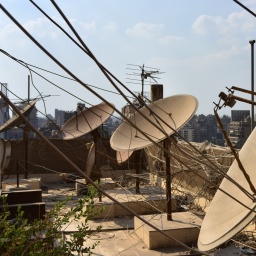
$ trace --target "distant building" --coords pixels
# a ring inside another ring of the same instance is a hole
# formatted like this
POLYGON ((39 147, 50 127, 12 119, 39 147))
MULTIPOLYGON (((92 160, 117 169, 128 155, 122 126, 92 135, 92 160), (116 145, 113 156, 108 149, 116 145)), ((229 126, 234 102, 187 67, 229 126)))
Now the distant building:
MULTIPOLYGON (((28 119, 31 124, 37 129, 38 129, 38 124, 37 111, 36 107, 33 107, 28 116, 28 119)), ((26 107, 27 105, 27 103, 23 103, 16 106, 20 109, 22 109, 26 107)), ((29 138, 35 138, 35 134, 31 131, 29 134, 29 138)))
POLYGON ((231 110, 231 121, 238 121, 238 122, 243 120, 249 116, 250 116, 250 110, 231 110))
POLYGON ((245 118, 241 121, 232 121, 230 122, 229 137, 232 143, 233 147, 238 148, 236 149, 241 149, 245 142, 249 136, 251 132, 251 118, 248 116, 249 117, 245 118))
MULTIPOLYGON (((0 102, 0 126, 1 126, 7 121, 10 119, 9 110, 9 105, 5 103, 5 102, 1 97, 0 102)), ((6 83, 1 83, 1 91, 4 95, 8 97, 8 90, 7 92, 8 84, 6 83)), ((7 139, 7 131, 0 133, 0 137, 6 139, 7 139)))
POLYGON ((193 142, 194 140, 194 127, 190 124, 188 123, 178 131, 181 136, 186 140, 190 142, 193 142))
POLYGON ((76 115, 77 111, 65 111, 64 114, 64 123, 65 123, 74 116, 76 115))
POLYGON ((216 141, 217 135, 217 126, 215 117, 212 115, 208 115, 206 116, 201 114, 201 115, 196 116, 192 119, 194 131, 194 142, 202 142, 207 140, 208 141, 212 143, 216 141))
POLYGON ((65 111, 63 110, 55 109, 55 120, 58 126, 62 126, 64 123, 64 115, 65 111))

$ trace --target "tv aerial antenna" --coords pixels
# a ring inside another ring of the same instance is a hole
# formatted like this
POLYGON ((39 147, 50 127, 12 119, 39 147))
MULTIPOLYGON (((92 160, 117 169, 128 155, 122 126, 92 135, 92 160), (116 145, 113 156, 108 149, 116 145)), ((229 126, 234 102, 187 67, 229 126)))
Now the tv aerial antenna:
POLYGON ((140 65, 128 64, 129 66, 133 66, 125 69, 131 70, 132 73, 126 73, 126 75, 130 76, 134 76, 138 78, 127 78, 127 83, 140 84, 141 84, 141 91, 140 95, 143 99, 144 93, 144 85, 149 85, 152 83, 149 81, 144 81, 148 79, 148 78, 153 80, 156 84, 157 83, 157 79, 161 79, 155 75, 159 75, 164 73, 165 72, 160 72, 160 69, 151 67, 147 67, 143 64, 141 67, 140 65))

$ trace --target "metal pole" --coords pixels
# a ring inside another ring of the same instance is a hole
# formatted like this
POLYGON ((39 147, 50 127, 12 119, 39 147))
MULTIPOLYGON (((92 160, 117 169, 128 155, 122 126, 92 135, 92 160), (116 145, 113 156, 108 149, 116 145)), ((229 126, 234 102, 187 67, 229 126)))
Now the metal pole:
POLYGON ((141 158, 142 150, 137 150, 135 153, 134 151, 135 155, 135 164, 136 176, 135 180, 136 186, 134 187, 136 187, 135 191, 136 189, 136 194, 140 194, 140 179, 139 175, 141 172, 141 158))
POLYGON ((141 76, 142 83, 142 87, 141 96, 143 100, 144 92, 144 64, 143 64, 141 76))
MULTIPOLYGON (((170 221, 172 220, 172 211, 171 188, 171 176, 170 159, 170 154, 169 154, 165 152, 164 154, 166 163, 166 191, 167 209, 167 220, 170 221)), ((164 144, 164 148, 169 151, 170 142, 167 140, 165 140, 163 144, 164 144)))
POLYGON ((28 100, 27 101, 29 105, 30 99, 30 75, 28 75, 28 100))
MULTIPOLYGON (((251 91, 254 92, 254 48, 255 40, 252 40, 248 42, 251 44, 251 91)), ((254 127, 254 105, 251 105, 251 132, 253 131, 254 127)), ((251 95, 251 100, 254 101, 254 94, 251 95)))
MULTIPOLYGON (((27 179, 28 179, 28 152, 29 136, 29 129, 26 123, 25 122, 25 126, 23 132, 24 149, 24 178, 27 179)), ((30 100, 30 75, 28 75, 28 95, 27 104, 29 104, 30 100)), ((29 120, 29 115, 28 118, 29 120)))
POLYGON ((19 162, 17 159, 16 163, 17 177, 17 188, 19 188, 19 162))

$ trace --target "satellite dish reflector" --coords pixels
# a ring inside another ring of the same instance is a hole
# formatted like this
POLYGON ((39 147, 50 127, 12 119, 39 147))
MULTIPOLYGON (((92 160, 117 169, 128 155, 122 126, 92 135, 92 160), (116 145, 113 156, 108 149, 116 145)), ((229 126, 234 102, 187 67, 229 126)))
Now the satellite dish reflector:
POLYGON ((132 155, 133 151, 131 150, 127 150, 123 151, 116 151, 116 158, 118 163, 120 164, 128 160, 128 158, 132 155))
POLYGON ((2 172, 4 173, 5 171, 8 167, 11 157, 11 142, 10 140, 6 140, 5 142, 4 140, 5 150, 4 157, 2 163, 2 172))
MULTIPOLYGON (((154 102, 148 105, 148 108, 146 107, 141 108, 140 111, 159 127, 159 128, 163 130, 169 135, 173 134, 174 132, 171 128, 177 130, 183 126, 194 114, 197 109, 198 105, 198 101, 194 96, 188 95, 175 95, 154 102), (169 127, 160 120, 159 117, 167 123, 171 127, 169 127)), ((124 121, 115 131, 111 137, 110 141, 111 147, 117 151, 137 150, 148 146, 153 143, 143 135, 135 128, 131 126, 128 122, 124 121)), ((137 127, 149 136, 154 142, 158 142, 163 140, 166 136, 160 130, 150 123, 137 112, 136 112, 128 118, 136 127, 137 127)))
MULTIPOLYGON (((255 207, 256 203, 242 192, 237 186, 225 178, 224 178, 220 186, 220 188, 237 199, 239 202, 236 201, 219 190, 216 193, 204 218, 201 228, 198 240, 198 248, 202 251, 208 251, 222 244, 230 239, 248 225, 255 217, 255 207), (249 210, 239 203, 240 201, 252 210, 249 210)), ((243 146, 239 153, 239 158, 251 180, 252 184, 256 184, 256 173, 255 169, 256 163, 256 128, 255 128, 243 146)), ((253 194, 247 181, 239 167, 237 162, 235 159, 227 173, 228 176, 242 186, 248 192, 253 195, 253 194)))
POLYGON ((89 108, 88 108, 80 112, 67 121, 60 129, 61 131, 61 136, 63 140, 70 140, 79 137, 88 133, 92 131, 97 128, 103 123, 113 114, 114 110, 113 108, 108 105, 104 103, 102 103, 89 108))
MULTIPOLYGON (((2 171, 4 169, 1 168, 4 160, 5 150, 5 143, 3 139, 1 137, 0 140, 0 167, 2 171)), ((3 172, 0 173, 1 174, 3 174, 3 172)))
MULTIPOLYGON (((23 123, 23 121, 17 113, 15 113, 14 116, 5 123, 0 127, 0 132, 4 132, 5 131, 13 128, 23 123)), ((26 117, 29 115, 32 110, 34 106, 37 101, 36 99, 25 106, 20 112, 26 117)))
POLYGON ((90 177, 94 163, 95 163, 95 143, 92 143, 92 144, 89 150, 87 158, 86 167, 86 173, 88 177, 90 177))

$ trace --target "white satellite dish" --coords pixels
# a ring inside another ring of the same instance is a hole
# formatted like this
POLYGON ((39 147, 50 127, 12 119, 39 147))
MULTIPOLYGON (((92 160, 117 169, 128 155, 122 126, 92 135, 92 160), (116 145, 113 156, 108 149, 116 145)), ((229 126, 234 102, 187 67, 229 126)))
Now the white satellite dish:
POLYGON ((8 166, 11 158, 11 142, 10 140, 6 140, 5 142, 4 140, 4 144, 5 150, 1 168, 2 168, 2 172, 4 173, 8 166))
MULTIPOLYGON (((188 95, 175 95, 156 101, 147 106, 142 108, 139 110, 161 129, 165 131, 168 135, 172 135, 174 133, 173 129, 177 130, 183 126, 194 114, 197 109, 198 105, 198 101, 194 96, 188 95), (168 125, 161 121, 160 118, 165 121, 168 125)), ((153 143, 149 140, 135 128, 128 123, 129 122, 124 121, 115 131, 112 136, 110 140, 111 147, 117 151, 137 150, 148 146, 153 143)), ((153 125, 137 112, 129 117, 129 120, 137 127, 150 137, 154 142, 158 142, 163 140, 166 136, 158 128, 153 125)))
MULTIPOLYGON (((3 171, 2 166, 4 160, 5 152, 5 144, 4 139, 0 138, 0 165, 1 171, 2 169, 3 171)), ((3 172, 2 173, 3 175, 3 172)))
POLYGON ((97 128, 103 123, 113 114, 114 110, 114 109, 105 103, 101 103, 90 108, 88 108, 80 112, 75 116, 74 116, 70 119, 60 128, 61 132, 61 138, 64 140, 71 140, 86 134, 92 131, 97 128))
POLYGON ((86 167, 86 173, 88 177, 90 177, 94 163, 95 163, 95 143, 92 143, 92 144, 89 150, 87 158, 86 167))
MULTIPOLYGON (((23 122, 19 115, 15 113, 13 117, 11 118, 5 123, 0 127, 0 132, 4 132, 5 131, 13 128, 19 125, 23 122)), ((32 110, 34 106, 37 101, 36 99, 25 106, 20 112, 26 117, 29 115, 32 110)))
POLYGON ((116 158, 118 163, 120 164, 128 160, 128 158, 132 155, 133 151, 131 150, 127 150, 123 151, 116 151, 116 158))
MULTIPOLYGON (((224 178, 220 186, 221 189, 238 200, 238 202, 231 198, 220 190, 217 191, 204 218, 201 228, 198 240, 198 248, 202 251, 208 251, 217 247, 230 239, 248 225, 255 217, 255 209, 256 203, 246 195, 233 183, 227 179, 224 178), (240 201, 250 209, 248 209, 239 203, 240 201)), ((256 184, 256 173, 255 169, 256 163, 256 128, 255 128, 243 146, 239 153, 239 158, 251 180, 252 184, 256 184)), ((227 174, 230 178, 234 180, 242 187, 252 195, 253 194, 247 181, 239 167, 236 159, 232 164, 227 174)))

